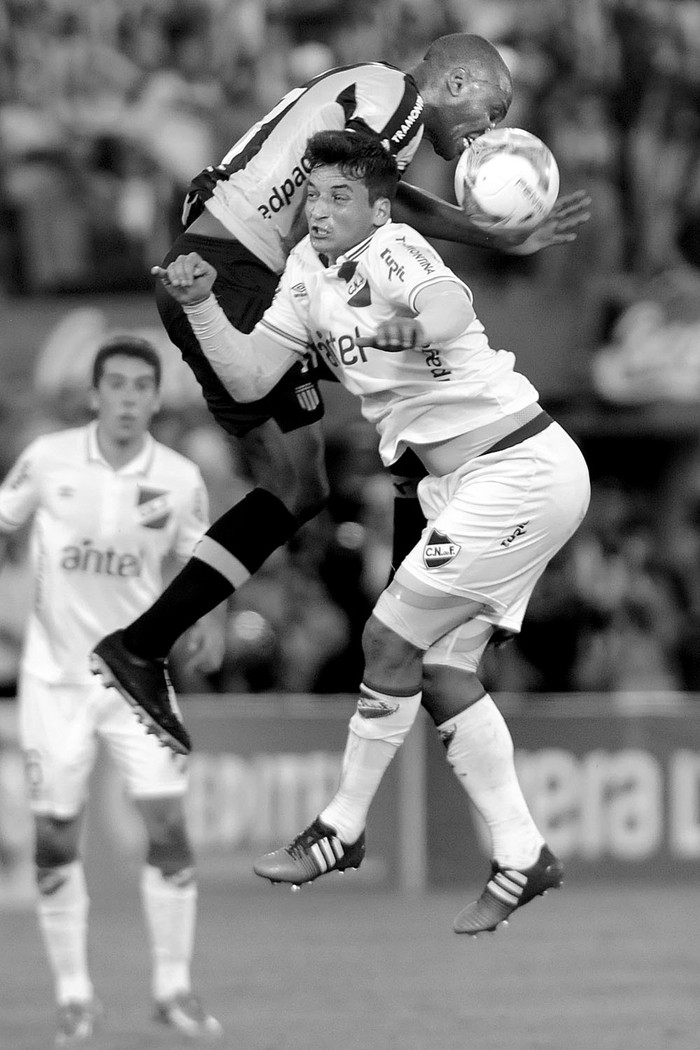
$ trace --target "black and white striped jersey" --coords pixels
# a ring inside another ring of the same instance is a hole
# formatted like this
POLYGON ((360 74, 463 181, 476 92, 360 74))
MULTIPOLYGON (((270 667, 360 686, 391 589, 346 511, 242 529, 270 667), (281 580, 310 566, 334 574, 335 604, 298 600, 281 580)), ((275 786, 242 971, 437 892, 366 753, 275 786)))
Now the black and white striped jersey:
POLYGON ((299 237, 293 233, 304 202, 307 173, 303 159, 308 139, 318 131, 348 128, 375 133, 395 157, 402 172, 413 158, 422 138, 424 102, 411 75, 385 63, 365 63, 329 70, 289 93, 236 143, 217 166, 208 167, 193 180, 183 208, 183 223, 188 227, 205 207, 243 244, 275 272, 281 272, 291 248, 299 237))

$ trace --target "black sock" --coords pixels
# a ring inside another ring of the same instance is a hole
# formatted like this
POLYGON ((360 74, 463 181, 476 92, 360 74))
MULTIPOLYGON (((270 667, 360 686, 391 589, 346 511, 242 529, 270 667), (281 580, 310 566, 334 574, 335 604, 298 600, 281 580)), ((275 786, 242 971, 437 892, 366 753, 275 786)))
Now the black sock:
POLYGON ((419 540, 425 525, 425 519, 418 498, 414 496, 396 495, 394 502, 394 515, 391 580, 402 561, 419 540))
POLYGON ((227 554, 239 565, 243 577, 254 574, 271 553, 286 542, 297 531, 298 522, 279 499, 263 489, 256 488, 212 524, 202 541, 201 556, 194 555, 148 610, 129 625, 124 632, 123 642, 132 653, 145 658, 163 657, 167 655, 177 639, 198 620, 228 598, 245 579, 239 578, 235 583, 224 571, 227 554), (205 560, 211 550, 213 563, 218 549, 222 555, 221 564, 216 567, 205 560), (214 542, 207 545, 207 537, 214 542))

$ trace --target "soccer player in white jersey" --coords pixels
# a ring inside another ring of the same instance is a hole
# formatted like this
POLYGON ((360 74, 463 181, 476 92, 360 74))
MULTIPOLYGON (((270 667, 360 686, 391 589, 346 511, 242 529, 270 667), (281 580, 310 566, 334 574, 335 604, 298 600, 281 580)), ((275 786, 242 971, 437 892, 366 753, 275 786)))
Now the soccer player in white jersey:
POLYGON ((322 356, 347 388, 360 397, 364 416, 377 427, 382 462, 388 467, 409 448, 427 468, 418 493, 428 526, 378 601, 364 631, 365 672, 357 708, 350 724, 339 789, 321 815, 288 846, 256 860, 255 871, 271 880, 302 884, 330 871, 359 866, 365 852, 364 831, 369 806, 389 762, 411 728, 422 699, 446 747, 448 759, 491 833, 493 869, 484 892, 455 919, 456 932, 472 934, 493 929, 517 908, 562 881, 562 865, 547 847, 529 812, 515 774, 512 741, 505 722, 477 676, 481 655, 495 633, 517 634, 533 588, 549 560, 573 534, 586 512, 590 494, 588 470, 577 444, 539 407, 537 390, 514 367, 513 353, 491 348, 473 307, 470 291, 414 229, 390 218, 398 171, 390 156, 370 139, 344 132, 321 132, 310 140, 308 152, 307 236, 290 255, 274 301, 250 335, 233 329, 211 292, 213 269, 194 252, 156 270, 168 292, 181 302, 204 352, 232 394, 244 401, 262 396, 297 359, 312 351, 322 356))
MULTIPOLYGON (((34 573, 33 605, 26 630, 18 694, 20 739, 26 757, 30 803, 35 823, 38 918, 54 980, 58 1011, 57 1046, 89 1041, 100 1006, 89 975, 87 956, 88 891, 79 848, 81 821, 99 737, 105 742, 143 819, 147 835, 147 853, 141 879, 141 893, 152 954, 152 987, 156 1019, 191 1037, 219 1035, 221 1028, 190 989, 190 966, 195 928, 197 887, 182 805, 187 782, 186 760, 158 744, 114 690, 103 689, 90 674, 88 654, 100 635, 126 622, 152 601, 162 587, 161 565, 169 554, 186 561, 206 528, 209 502, 197 465, 153 439, 147 429, 159 406, 160 358, 149 342, 125 334, 104 342, 94 360, 91 399, 96 418, 91 424, 37 437, 26 449, 0 486, 0 561, 4 558, 11 533, 32 519, 31 556, 34 573)), ((205 670, 213 670, 222 659, 222 626, 211 616, 192 629, 193 662, 205 670)))
MULTIPOLYGON (((249 333, 270 302, 290 250, 305 232, 304 201, 309 176, 304 155, 309 136, 320 130, 347 129, 372 135, 395 159, 401 173, 410 165, 423 136, 442 159, 453 160, 467 141, 504 120, 513 94, 510 72, 495 47, 478 35, 452 34, 432 42, 423 60, 408 74, 378 61, 329 70, 286 96, 233 146, 220 164, 206 169, 194 180, 183 211, 187 230, 177 239, 163 265, 194 250, 218 270, 214 292, 231 324, 249 333)), ((315 371, 301 360, 266 395, 247 405, 231 395, 204 357, 179 304, 158 286, 157 303, 164 326, 199 381, 210 411, 225 431, 240 441, 254 479, 254 489, 214 522, 193 558, 151 607, 120 633, 100 643, 98 659, 145 710, 150 697, 167 695, 160 660, 189 625, 240 587, 272 552, 321 509, 328 492, 320 419, 323 412, 315 371)), ((550 219, 516 248, 476 228, 462 209, 401 181, 393 214, 429 237, 491 245, 527 252, 575 239, 575 227, 587 218, 585 196, 577 194, 560 200, 550 219)), ((393 563, 395 567, 419 536, 424 521, 411 494, 422 467, 410 454, 392 464, 396 487, 393 563)), ((190 744, 183 730, 181 744, 186 751, 190 744)))

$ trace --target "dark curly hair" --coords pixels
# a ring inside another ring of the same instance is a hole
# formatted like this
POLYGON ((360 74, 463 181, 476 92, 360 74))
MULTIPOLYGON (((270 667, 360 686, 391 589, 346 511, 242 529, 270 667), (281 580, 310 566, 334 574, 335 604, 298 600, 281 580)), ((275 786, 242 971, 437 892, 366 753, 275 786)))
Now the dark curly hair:
POLYGON ((379 140, 367 134, 346 130, 318 132, 309 139, 305 154, 306 164, 310 170, 320 166, 338 166, 346 177, 364 182, 368 189, 369 201, 373 204, 380 196, 394 200, 399 179, 399 172, 395 159, 379 140))

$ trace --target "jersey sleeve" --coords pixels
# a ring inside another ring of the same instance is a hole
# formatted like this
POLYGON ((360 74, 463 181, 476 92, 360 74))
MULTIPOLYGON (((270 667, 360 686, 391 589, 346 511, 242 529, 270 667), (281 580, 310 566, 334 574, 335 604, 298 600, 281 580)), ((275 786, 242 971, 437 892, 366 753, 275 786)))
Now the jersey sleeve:
POLYGON ((266 336, 282 347, 302 357, 309 352, 309 330, 308 326, 309 304, 309 292, 303 269, 298 263, 295 250, 290 257, 280 279, 272 302, 257 325, 255 330, 266 336))
POLYGON ((174 547, 174 552, 180 561, 187 561, 192 555, 195 547, 209 525, 209 500, 207 491, 199 469, 192 464, 192 469, 188 484, 183 486, 183 500, 179 515, 178 529, 174 547))
POLYGON ((0 531, 5 532, 15 531, 29 519, 38 507, 40 500, 40 469, 42 441, 38 438, 28 446, 15 463, 0 486, 0 531))
POLYGON ((404 171, 415 155, 423 135, 423 116, 424 102, 412 77, 392 67, 377 63, 359 68, 356 80, 343 91, 337 100, 343 108, 345 116, 345 127, 351 130, 369 131, 377 136, 395 157, 400 172, 404 171))
POLYGON ((443 261, 436 251, 416 230, 398 224, 391 233, 381 239, 376 246, 372 263, 373 282, 383 297, 390 303, 407 308, 412 314, 416 312, 415 300, 419 293, 426 288, 448 281, 463 289, 471 302, 472 298, 471 291, 443 261))

